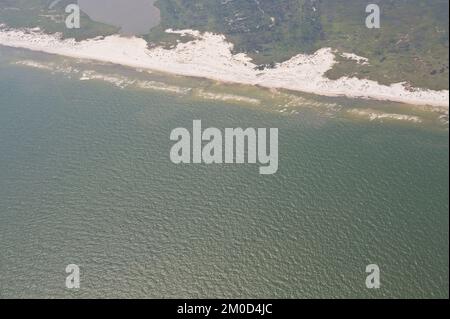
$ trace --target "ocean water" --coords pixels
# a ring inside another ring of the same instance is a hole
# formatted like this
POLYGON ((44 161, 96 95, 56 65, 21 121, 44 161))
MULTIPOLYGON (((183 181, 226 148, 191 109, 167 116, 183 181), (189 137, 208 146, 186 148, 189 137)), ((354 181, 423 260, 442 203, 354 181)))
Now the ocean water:
POLYGON ((63 74, 11 64, 4 49, 0 55, 0 298, 89 298, 253 297, 267 298, 448 298, 449 222, 448 208, 449 174, 448 130, 427 125, 370 122, 323 114, 309 110, 291 115, 219 101, 191 99, 175 94, 119 87, 103 81, 81 81, 63 74), (191 127, 194 119, 202 119, 204 127, 277 127, 280 135, 280 170, 273 176, 260 176, 255 165, 197 165, 175 166, 169 159, 171 129, 178 127, 191 127), (65 266, 76 263, 81 269, 81 288, 76 291, 65 289, 65 266), (368 264, 377 264, 381 271, 381 289, 367 290, 365 269, 368 264))

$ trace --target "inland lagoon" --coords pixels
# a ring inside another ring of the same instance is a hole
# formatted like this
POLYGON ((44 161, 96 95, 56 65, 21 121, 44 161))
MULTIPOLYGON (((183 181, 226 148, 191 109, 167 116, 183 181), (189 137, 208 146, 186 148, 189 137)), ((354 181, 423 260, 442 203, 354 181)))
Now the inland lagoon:
POLYGON ((135 35, 145 34, 149 32, 149 30, 158 25, 160 21, 160 13, 158 8, 154 6, 155 0, 129 0, 125 1, 121 0, 77 0, 81 10, 87 14, 92 20, 103 23, 119 27, 122 34, 135 35))

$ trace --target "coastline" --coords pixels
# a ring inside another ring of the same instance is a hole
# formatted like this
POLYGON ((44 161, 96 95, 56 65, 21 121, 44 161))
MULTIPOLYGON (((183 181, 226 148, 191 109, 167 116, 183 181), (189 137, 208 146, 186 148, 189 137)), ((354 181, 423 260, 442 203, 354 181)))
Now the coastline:
MULTIPOLYGON (((58 34, 51 35, 42 33, 39 29, 8 29, 0 24, 0 45, 59 55, 74 58, 101 61, 135 68, 152 70, 172 74, 210 79, 218 81, 259 86, 269 88, 285 89, 325 96, 339 96, 397 102, 416 105, 437 107, 449 111, 449 90, 436 91, 423 89, 407 89, 401 82, 387 86, 374 81, 343 77, 337 80, 330 80, 323 75, 336 64, 335 53, 331 48, 323 48, 311 55, 300 54, 270 69, 258 70, 249 57, 244 54, 232 54, 233 45, 227 41, 223 35, 187 30, 176 31, 168 30, 166 32, 193 36, 195 40, 185 43, 179 43, 176 47, 169 49, 158 47, 149 49, 145 40, 135 37, 125 37, 116 35, 77 42, 72 39, 62 40, 58 34)), ((369 63, 362 57, 346 53, 362 63, 369 63)))

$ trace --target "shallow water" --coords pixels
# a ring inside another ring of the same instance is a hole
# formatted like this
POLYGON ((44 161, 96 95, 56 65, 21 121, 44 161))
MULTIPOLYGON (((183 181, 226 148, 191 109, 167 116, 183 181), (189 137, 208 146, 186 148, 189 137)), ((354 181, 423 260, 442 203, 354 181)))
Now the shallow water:
POLYGON ((10 64, 5 56, 9 50, 0 50, 0 118, 0 297, 119 297, 132 298, 191 297, 319 297, 368 298, 391 297, 448 297, 448 172, 448 131, 406 124, 355 121, 310 110, 290 115, 211 100, 189 99, 185 96, 128 87, 122 89, 111 83, 99 81, 80 81, 65 74, 10 64), (274 176, 260 176, 255 165, 208 166, 204 165, 174 166, 169 159, 169 133, 176 127, 191 127, 193 119, 202 119, 205 127, 277 127, 280 131, 280 171, 274 176), (81 266, 81 289, 75 292, 65 289, 65 267, 72 262, 81 266), (382 288, 376 291, 365 289, 365 266, 373 263, 380 265, 382 288))
POLYGON ((80 7, 92 20, 116 26, 121 28, 120 32, 124 34, 132 34, 136 35, 145 34, 152 28, 158 25, 160 21, 160 12, 158 8, 154 6, 155 0, 78 0, 80 7))

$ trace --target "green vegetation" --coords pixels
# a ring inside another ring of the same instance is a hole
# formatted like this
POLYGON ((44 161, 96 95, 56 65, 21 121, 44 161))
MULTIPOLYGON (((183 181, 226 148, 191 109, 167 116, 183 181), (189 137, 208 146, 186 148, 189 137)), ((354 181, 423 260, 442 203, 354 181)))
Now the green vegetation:
MULTIPOLYGON (((365 25, 367 0, 158 0, 157 5, 161 11, 161 24, 144 37, 152 45, 163 45, 169 48, 180 41, 189 41, 189 37, 184 37, 163 32, 166 28, 181 29, 188 28, 225 34, 230 41, 235 44, 235 52, 246 52, 261 66, 269 65, 286 60, 299 53, 310 53, 322 47, 331 47, 342 52, 351 52, 370 59, 370 65, 360 65, 353 61, 338 57, 339 62, 327 75, 331 78, 338 78, 342 76, 354 76, 368 78, 385 84, 406 81, 413 86, 435 89, 449 89, 449 0, 373 0, 369 2, 380 4, 381 12, 381 29, 368 29, 365 25)), ((63 9, 66 4, 76 0, 62 0, 56 9, 49 12, 48 7, 52 0, 0 0, 0 23, 5 23, 11 26, 38 26, 49 32, 63 32, 65 36, 80 39, 101 35, 106 35, 116 32, 115 28, 96 23, 83 16, 82 30, 69 30, 63 27, 63 9)))
POLYGON ((246 52, 254 59, 257 64, 269 64, 287 59, 301 52, 311 52, 317 48, 316 44, 322 35, 320 17, 313 1, 307 0, 241 0, 237 1, 209 0, 161 0, 156 3, 161 11, 162 20, 160 28, 164 29, 169 28, 177 29, 188 28, 225 34, 230 41, 234 43, 237 52, 246 52))
POLYGON ((350 52, 369 58, 371 63, 369 66, 361 66, 354 61, 341 58, 335 68, 328 73, 329 78, 337 78, 347 75, 373 79, 385 84, 407 81, 413 86, 435 89, 449 89, 449 64, 448 50, 449 40, 449 2, 445 0, 384 0, 370 1, 380 4, 382 25, 381 29, 368 29, 365 24, 367 0, 227 0, 160 0, 157 4, 161 11, 162 21, 158 31, 152 31, 148 39, 154 41, 159 38, 154 34, 166 28, 190 28, 206 31, 211 31, 225 34, 230 41, 234 43, 236 52, 247 52, 257 64, 265 65, 283 61, 301 52, 310 53, 322 47, 331 47, 343 52, 350 52))
POLYGON ((379 3, 381 10, 381 29, 367 29, 364 25, 364 20, 366 16, 364 2, 360 0, 346 0, 344 1, 326 1, 326 5, 321 5, 322 19, 322 24, 325 36, 324 40, 319 42, 319 46, 330 46, 341 51, 352 52, 370 59, 370 66, 361 66, 352 61, 342 61, 327 75, 332 78, 337 78, 343 75, 351 75, 373 79, 385 84, 407 80, 413 86, 435 89, 449 89, 449 2, 445 0, 393 0, 373 1, 379 3))

